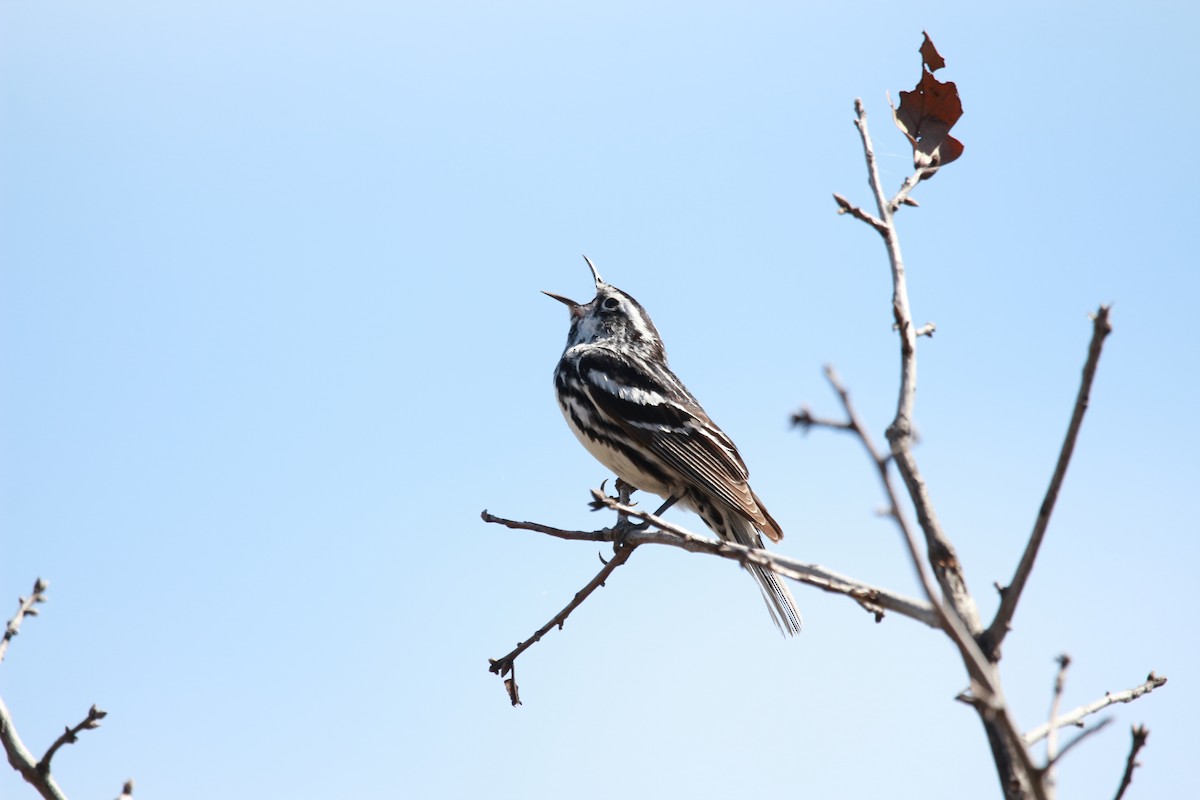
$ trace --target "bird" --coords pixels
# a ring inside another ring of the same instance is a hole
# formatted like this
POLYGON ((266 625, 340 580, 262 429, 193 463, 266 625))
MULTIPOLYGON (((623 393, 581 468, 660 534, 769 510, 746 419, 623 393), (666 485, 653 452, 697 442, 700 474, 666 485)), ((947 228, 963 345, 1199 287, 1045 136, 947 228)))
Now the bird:
MULTIPOLYGON (((665 499, 656 516, 675 504, 693 511, 724 541, 763 550, 763 534, 774 543, 783 539, 783 531, 748 484, 749 472, 733 441, 720 429, 669 366, 662 338, 644 307, 628 293, 604 281, 591 260, 583 256, 594 278, 596 295, 589 303, 579 303, 553 292, 542 292, 568 306, 571 321, 566 345, 553 374, 557 401, 570 429, 588 452, 629 486, 665 499)), ((791 593, 776 573, 757 564, 748 564, 777 627, 787 636, 800 632, 802 620, 791 593)))

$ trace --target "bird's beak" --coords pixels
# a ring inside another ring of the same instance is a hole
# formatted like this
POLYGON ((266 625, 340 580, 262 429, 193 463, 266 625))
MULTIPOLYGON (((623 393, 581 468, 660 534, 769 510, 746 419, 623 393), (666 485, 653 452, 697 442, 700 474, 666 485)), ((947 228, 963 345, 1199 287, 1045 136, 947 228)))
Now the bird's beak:
POLYGON ((570 310, 572 318, 582 316, 582 306, 569 298, 554 293, 543 291, 542 293, 567 305, 570 310))

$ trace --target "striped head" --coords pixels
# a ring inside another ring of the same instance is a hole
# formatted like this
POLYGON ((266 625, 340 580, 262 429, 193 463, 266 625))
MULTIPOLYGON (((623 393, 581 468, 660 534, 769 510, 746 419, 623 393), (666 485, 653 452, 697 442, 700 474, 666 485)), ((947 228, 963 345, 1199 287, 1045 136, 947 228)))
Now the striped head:
POLYGON ((594 276, 596 296, 589 303, 578 303, 563 296, 548 292, 543 293, 567 305, 571 315, 571 327, 567 338, 566 351, 579 344, 606 344, 657 361, 666 362, 666 354, 659 334, 645 309, 629 294, 604 282, 590 260, 583 256, 594 276))

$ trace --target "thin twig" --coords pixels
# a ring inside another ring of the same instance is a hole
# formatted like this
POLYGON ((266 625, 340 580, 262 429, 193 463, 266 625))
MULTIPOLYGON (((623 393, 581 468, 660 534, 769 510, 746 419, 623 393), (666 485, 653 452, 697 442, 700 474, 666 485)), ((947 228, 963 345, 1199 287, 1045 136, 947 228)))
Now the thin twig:
POLYGON ((1093 331, 1070 423, 1047 491, 1039 510, 1032 532, 1014 575, 1007 588, 1001 589, 1001 602, 995 617, 983 637, 985 648, 992 660, 998 660, 1001 645, 1010 628, 1016 608, 1038 553, 1069 464, 1089 401, 1092 384, 1105 339, 1112 329, 1109 319, 1110 306, 1101 305, 1093 316, 1093 331))
MULTIPOLYGON (((1043 775, 1043 781, 1047 795, 1053 797, 1055 790, 1055 780, 1053 772, 1053 766, 1058 754, 1057 728, 1051 724, 1046 747, 1046 765, 1043 775)), ((1059 666, 1055 680, 1049 717, 1051 723, 1058 718, 1065 683, 1066 673, 1070 663, 1070 657, 1064 653, 1057 658, 1059 666)))
POLYGON ((895 196, 890 200, 889 207, 892 215, 903 205, 918 206, 917 202, 909 197, 910 192, 929 174, 937 171, 937 167, 923 167, 907 177, 895 196))
POLYGON ((791 422, 806 434, 814 428, 825 428, 833 430, 853 432, 851 422, 818 417, 814 415, 808 407, 804 406, 792 415, 791 422))
POLYGON ((1117 693, 1107 693, 1101 698, 1091 703, 1080 706, 1058 717, 1053 721, 1037 727, 1024 734, 1022 738, 1026 745, 1031 745, 1048 735, 1051 727, 1058 728, 1081 724, 1083 719, 1115 703, 1128 703, 1166 684, 1168 679, 1151 672, 1146 681, 1139 685, 1117 693))
POLYGON ((615 543, 614 548, 614 555, 595 576, 581 590, 577 592, 569 603, 528 639, 520 643, 512 651, 497 659, 489 659, 490 671, 502 677, 506 677, 511 670, 514 674, 505 683, 513 706, 521 704, 515 679, 515 659, 533 645, 542 639, 545 634, 557 626, 561 630, 568 616, 598 588, 604 585, 609 576, 629 559, 637 545, 631 544, 615 543))
POLYGON ((877 218, 862 209, 862 208, 851 203, 846 198, 836 193, 833 196, 839 208, 838 214, 848 214, 870 225, 878 232, 885 236, 887 230, 886 225, 877 218))
POLYGON ((1141 765, 1135 760, 1139 752, 1145 745, 1150 731, 1142 725, 1138 725, 1131 728, 1132 739, 1130 751, 1127 758, 1125 768, 1120 785, 1114 800, 1121 800, 1132 781, 1133 773, 1136 767, 1141 765))
POLYGON ((1049 773, 1057 763, 1065 757, 1067 753, 1084 740, 1106 728, 1112 721, 1112 717, 1107 717, 1100 720, 1097 724, 1090 728, 1083 731, 1066 743, 1053 759, 1049 760, 1046 769, 1046 773, 1049 773))
POLYGON ((93 704, 83 721, 72 727, 66 727, 63 733, 53 742, 37 765, 37 770, 43 774, 50 774, 51 761, 56 752, 64 745, 75 743, 78 739, 78 734, 84 730, 90 730, 100 727, 100 721, 106 717, 107 713, 93 704))
POLYGON ((23 619, 27 616, 37 616, 38 612, 34 605, 45 602, 45 592, 48 587, 48 582, 44 581, 39 577, 35 581, 32 594, 28 597, 20 597, 18 609, 15 615, 7 623, 4 635, 0 641, 0 663, 4 658, 10 641, 18 634, 23 619))

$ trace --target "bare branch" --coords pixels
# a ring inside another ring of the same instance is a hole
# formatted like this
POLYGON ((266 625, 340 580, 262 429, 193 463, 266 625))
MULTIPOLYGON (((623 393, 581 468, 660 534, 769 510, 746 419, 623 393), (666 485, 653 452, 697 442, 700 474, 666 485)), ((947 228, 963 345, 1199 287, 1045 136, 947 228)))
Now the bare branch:
MULTIPOLYGON (((0 744, 4 748, 8 762, 45 800, 65 800, 65 796, 51 775, 51 762, 53 757, 62 746, 76 742, 80 732, 100 727, 100 720, 107 716, 106 712, 93 705, 84 720, 75 726, 65 728, 63 733, 51 744, 42 758, 37 761, 22 741, 16 730, 6 704, 0 698, 0 744)), ((31 598, 20 598, 18 612, 8 624, 0 649, 0 659, 9 642, 18 632, 23 617, 38 615, 33 604, 45 602, 44 594, 49 584, 38 577, 31 598)), ((126 784, 126 793, 131 794, 133 785, 131 781, 126 784)))
POLYGON ((1135 687, 1116 693, 1107 693, 1101 698, 1091 703, 1080 706, 1056 718, 1051 722, 1042 725, 1027 732, 1022 738, 1026 745, 1031 745, 1048 735, 1051 727, 1060 728, 1073 725, 1081 726, 1084 718, 1116 703, 1128 703, 1166 684, 1168 679, 1151 672, 1146 681, 1135 687))
POLYGON ((1064 746, 1060 752, 1054 758, 1048 762, 1046 769, 1047 775, 1058 762, 1065 757, 1067 753, 1084 740, 1104 729, 1112 722, 1112 718, 1108 717, 1100 720, 1096 725, 1091 728, 1085 730, 1076 736, 1064 746))
MULTIPOLYGON (((618 517, 618 525, 602 532, 611 534, 614 548, 614 557, 607 561, 601 560, 604 565, 594 578, 579 591, 566 606, 528 639, 518 644, 514 650, 498 659, 489 659, 490 671, 505 678, 504 684, 512 706, 521 704, 518 687, 515 676, 515 659, 555 627, 562 629, 567 618, 580 605, 598 588, 604 585, 609 576, 629 559, 638 544, 625 542, 626 534, 635 528, 628 520, 623 514, 618 517)), ((529 523, 515 523, 490 516, 485 510, 482 515, 484 521, 501 523, 510 527, 537 530, 554 535, 584 532, 565 532, 529 523)), ((627 503, 634 488, 618 480, 617 488, 622 502, 627 503)), ((592 492, 598 498, 607 498, 601 486, 601 490, 592 492)), ((561 538, 580 538, 569 535, 561 538)))
MULTIPOLYGON (((65 800, 65 796, 52 777, 39 769, 38 762, 24 744, 15 728, 11 715, 5 703, 0 697, 0 744, 4 750, 9 763, 45 800, 65 800)), ((9 643, 18 633, 24 617, 37 615, 34 604, 46 602, 44 593, 49 584, 38 577, 30 597, 20 597, 17 613, 8 621, 3 639, 0 643, 0 660, 2 660, 9 643)))
MULTIPOLYGON (((883 226, 881 234, 887 248, 893 283, 893 315, 901 346, 901 381, 895 418, 886 433, 893 457, 916 511, 918 521, 926 540, 927 556, 946 600, 973 638, 983 629, 976 608, 955 552, 938 521, 925 485, 911 452, 913 433, 912 417, 916 391, 916 347, 917 331, 912 321, 903 258, 893 216, 895 209, 911 189, 911 185, 889 202, 884 192, 867 123, 867 115, 861 99, 855 99, 856 125, 862 141, 870 186, 875 197, 879 219, 883 226)), ((921 179, 918 173, 913 185, 921 179)))
POLYGON ((482 512, 484 521, 519 530, 530 530, 564 539, 603 542, 622 537, 626 544, 635 545, 653 544, 677 547, 690 552, 708 554, 737 561, 744 565, 757 564, 782 576, 832 593, 845 595, 855 600, 879 621, 883 611, 892 611, 934 628, 941 628, 936 613, 928 603, 868 584, 817 565, 802 562, 772 551, 753 549, 732 543, 697 535, 654 515, 606 498, 603 504, 628 515, 649 522, 660 530, 635 526, 625 533, 612 528, 588 532, 557 529, 535 523, 513 521, 482 512))
POLYGON ((37 577, 30 597, 20 597, 18 609, 15 615, 8 621, 4 635, 0 643, 0 663, 4 658, 10 641, 18 634, 23 619, 27 616, 37 616, 38 612, 34 605, 45 602, 45 593, 49 583, 37 577))
POLYGON ((0 742, 3 746, 9 763, 45 800, 67 800, 65 796, 51 775, 39 771, 35 757, 25 746, 14 727, 10 713, 0 697, 0 742))
POLYGON ((897 193, 890 201, 889 207, 892 214, 899 210, 900 206, 905 205, 917 207, 919 204, 909 196, 910 192, 923 180, 937 171, 936 167, 931 168, 927 167, 919 169, 906 179, 897 193))
POLYGON ((1089 401, 1091 388, 1104 341, 1112 329, 1109 319, 1110 306, 1101 305, 1093 317, 1093 332, 1073 412, 1057 463, 1030 537, 1015 573, 1007 588, 1001 589, 1001 603, 994 619, 983 637, 984 646, 992 660, 998 660, 1000 647, 1011 626, 1011 622, 1023 590, 1032 569, 1051 516, 1075 446, 1076 441, 1089 401))
MULTIPOLYGON (((940 620, 939 627, 943 628, 958 647, 968 672, 976 686, 977 700, 993 715, 1002 709, 993 708, 993 703, 999 692, 998 677, 960 620, 942 607, 939 595, 925 567, 916 537, 899 507, 898 498, 888 470, 888 458, 875 447, 873 440, 850 400, 849 394, 832 366, 826 364, 825 371, 827 379, 839 397, 847 417, 846 429, 852 431, 861 442, 875 465, 889 503, 887 514, 893 518, 900 529, 912 563, 928 599, 940 620)), ((1012 723, 1004 710, 1005 726, 1010 727, 1012 723)))
POLYGON ((37 765, 37 769, 40 773, 48 775, 50 771, 52 758, 62 746, 75 743, 78 739, 78 734, 84 730, 90 730, 100 727, 100 721, 106 717, 107 713, 93 704, 83 721, 72 727, 66 727, 63 733, 53 742, 37 765))
POLYGON ((1057 659, 1059 666, 1055 681, 1049 718, 1051 725, 1047 739, 1046 752, 1047 761, 1043 777, 1043 781, 1047 795, 1053 797, 1055 789, 1055 780, 1053 772, 1053 766, 1057 758, 1058 751, 1057 728, 1052 725, 1053 721, 1058 718, 1062 696, 1064 690, 1066 674, 1071 658, 1063 652, 1057 659))
POLYGON ((538 630, 528 639, 518 644, 515 649, 498 659, 489 659, 490 671, 503 677, 512 672, 512 677, 504 682, 513 706, 520 704, 518 689, 515 678, 515 659, 531 646, 541 640, 543 636, 555 627, 562 628, 568 616, 598 588, 604 585, 609 576, 629 559, 637 545, 614 544, 614 557, 606 562, 604 566, 591 581, 582 588, 563 609, 538 630))
POLYGON ((1121 800, 1132 781, 1134 769, 1139 765, 1136 758, 1140 750, 1145 746, 1149 731, 1142 725, 1138 725, 1131 728, 1132 739, 1130 751, 1128 755, 1124 772, 1115 800, 1121 800))
POLYGON ((846 198, 836 193, 833 196, 839 207, 838 214, 848 214, 870 225, 878 232, 883 235, 886 235, 887 228, 881 221, 858 206, 851 204, 846 198))
POLYGON ((942 626, 956 646, 971 680, 971 701, 985 727, 1004 792, 1024 796, 1031 793, 1038 800, 1047 800, 1040 774, 1022 740, 1003 697, 999 675, 994 664, 985 657, 975 639, 983 630, 976 605, 968 588, 960 562, 935 513, 929 493, 912 452, 914 437, 913 410, 915 403, 917 370, 916 351, 917 335, 909 303, 904 265, 893 215, 900 204, 906 204, 911 186, 906 187, 890 202, 882 187, 863 103, 859 98, 855 103, 857 127, 861 138, 871 186, 891 267, 893 290, 893 318, 900 339, 901 377, 895 417, 886 432, 892 459, 905 485, 926 543, 926 557, 941 590, 940 595, 931 585, 913 533, 904 525, 909 552, 931 604, 941 617, 942 626))
POLYGON ((816 417, 806 405, 792 415, 791 422, 806 434, 814 428, 825 428, 843 431, 854 431, 850 421, 842 421, 816 417))

